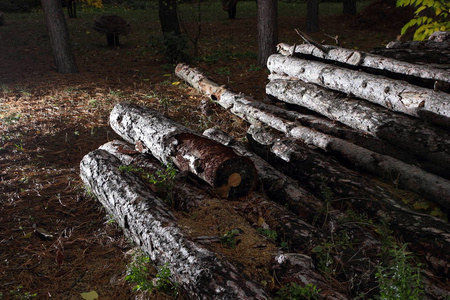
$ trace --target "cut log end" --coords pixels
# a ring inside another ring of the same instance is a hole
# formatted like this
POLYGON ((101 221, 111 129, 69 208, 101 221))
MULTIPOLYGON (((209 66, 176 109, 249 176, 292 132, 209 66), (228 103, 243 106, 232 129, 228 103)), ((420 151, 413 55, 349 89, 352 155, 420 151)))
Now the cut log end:
POLYGON ((252 191, 255 185, 257 173, 253 163, 251 160, 245 157, 236 157, 234 158, 230 158, 220 165, 216 172, 214 183, 215 192, 222 198, 237 198, 246 196, 252 191))

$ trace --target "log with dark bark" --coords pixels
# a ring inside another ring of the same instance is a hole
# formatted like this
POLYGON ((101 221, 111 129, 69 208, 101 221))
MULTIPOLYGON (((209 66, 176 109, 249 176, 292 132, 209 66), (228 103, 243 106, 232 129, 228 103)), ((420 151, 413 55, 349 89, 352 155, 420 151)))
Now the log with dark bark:
POLYGON ((189 171, 210 184, 218 195, 223 198, 244 196, 251 192, 256 182, 256 171, 252 162, 247 158, 238 156, 230 149, 218 143, 196 134, 189 129, 166 118, 152 109, 127 103, 120 103, 113 108, 110 117, 110 123, 112 128, 127 141, 137 145, 138 150, 144 153, 150 153, 165 164, 172 162, 182 171, 189 171))
POLYGON ((344 95, 298 80, 291 80, 275 79, 266 84, 266 93, 282 101, 302 106, 321 114, 332 120, 337 121, 366 133, 385 140, 394 145, 412 153, 424 161, 428 160, 433 162, 438 175, 450 177, 450 134, 443 129, 427 125, 418 119, 395 113, 366 101, 344 96, 344 95))
POLYGON ((398 186, 418 193, 431 200, 440 204, 446 209, 450 209, 450 182, 438 176, 431 174, 420 169, 388 156, 379 154, 344 140, 325 134, 304 126, 296 122, 288 121, 275 115, 271 112, 263 109, 254 101, 244 95, 238 94, 218 85, 210 79, 203 80, 207 78, 198 71, 185 65, 178 65, 175 74, 207 95, 234 114, 253 124, 258 124, 262 123, 282 132, 286 135, 300 139, 306 144, 313 145, 335 155, 359 168, 381 176, 389 174, 398 179, 398 186))
POLYGON ((415 86, 406 82, 393 80, 385 77, 347 69, 315 61, 310 61, 302 59, 275 54, 269 57, 267 65, 269 69, 275 76, 280 75, 285 75, 311 83, 314 83, 334 90, 353 95, 388 108, 394 111, 401 112, 416 117, 420 117, 445 127, 450 128, 450 96, 449 94, 415 86))
POLYGON ((149 255, 152 260, 161 265, 167 263, 174 279, 182 287, 184 294, 193 299, 266 299, 270 298, 261 286, 247 278, 234 266, 225 260, 219 258, 213 253, 186 238, 176 224, 176 219, 165 204, 148 191, 148 187, 134 174, 130 172, 122 172, 117 169, 123 163, 117 158, 105 150, 95 150, 84 157, 80 165, 81 178, 88 188, 96 195, 98 199, 130 238, 149 255))
MULTIPOLYGON (((166 179, 160 187, 158 184, 151 185, 150 188, 159 198, 166 199, 166 203, 170 203, 171 207, 177 210, 188 211, 195 207, 198 207, 205 198, 210 196, 204 190, 186 182, 187 174, 177 174, 173 179, 166 179)), ((99 147, 99 149, 107 151, 120 159, 123 165, 132 167, 144 176, 144 174, 155 174, 154 177, 158 179, 158 174, 164 174, 165 170, 164 166, 152 156, 148 154, 143 154, 134 149, 131 145, 123 141, 114 140, 99 147)))
POLYGON ((258 172, 258 176, 264 192, 268 194, 270 198, 279 203, 288 207, 304 220, 308 220, 311 224, 315 219, 317 222, 317 217, 324 208, 322 202, 307 191, 300 187, 297 181, 285 175, 281 172, 277 170, 259 156, 245 148, 244 145, 235 140, 219 129, 211 128, 206 131, 202 134, 222 144, 235 150, 240 155, 248 157, 253 161, 258 172))
POLYGON ((442 65, 450 64, 450 51, 446 50, 439 51, 427 50, 398 49, 377 48, 369 52, 373 54, 380 55, 387 57, 412 63, 417 63, 425 65, 434 64, 436 68, 442 65))
POLYGON ((414 212, 396 200, 394 196, 369 179, 356 172, 349 170, 330 157, 307 148, 294 139, 283 138, 281 135, 265 130, 260 127, 250 126, 248 137, 252 150, 264 157, 281 171, 298 180, 319 198, 328 190, 328 201, 339 202, 344 206, 351 204, 355 209, 381 221, 386 220, 392 229, 403 237, 405 241, 413 243, 412 247, 422 247, 426 246, 429 263, 440 273, 448 275, 450 266, 449 262, 450 256, 446 251, 450 246, 450 225, 445 221, 429 215, 414 212))
POLYGON ((306 55, 315 57, 329 61, 343 63, 352 66, 364 67, 372 69, 375 69, 417 77, 425 79, 442 81, 446 82, 450 82, 450 71, 448 70, 405 62, 365 52, 349 49, 333 46, 325 46, 329 49, 328 52, 324 52, 313 45, 307 44, 296 45, 294 50, 294 46, 284 43, 277 44, 278 52, 283 55, 306 55))
POLYGON ((435 50, 439 51, 443 50, 445 51, 449 49, 450 47, 450 40, 443 41, 439 41, 428 40, 424 41, 393 41, 387 44, 386 47, 388 49, 402 49, 425 50, 435 50))

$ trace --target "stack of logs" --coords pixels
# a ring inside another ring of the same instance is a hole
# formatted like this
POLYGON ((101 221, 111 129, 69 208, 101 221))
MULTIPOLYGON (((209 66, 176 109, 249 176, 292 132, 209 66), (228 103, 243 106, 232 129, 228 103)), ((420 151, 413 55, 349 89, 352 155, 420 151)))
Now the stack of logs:
MULTIPOLYGON (((409 250, 419 254, 427 269, 422 278, 425 289, 423 299, 441 299, 449 296, 448 281, 449 273, 450 225, 443 219, 413 211, 401 202, 396 188, 410 190, 411 201, 433 201, 446 213, 450 208, 450 96, 447 92, 433 90, 433 83, 450 84, 449 70, 416 65, 337 47, 324 46, 325 51, 308 44, 294 46, 279 44, 279 53, 269 58, 270 81, 266 87, 267 94, 284 103, 266 104, 232 91, 204 76, 199 70, 180 63, 176 68, 176 75, 218 104, 251 124, 247 134, 251 150, 219 130, 211 129, 199 134, 162 116, 154 110, 126 103, 118 104, 110 114, 111 127, 130 144, 118 141, 111 142, 86 155, 81 162, 81 177, 127 234, 158 264, 168 263, 173 277, 180 285, 184 296, 195 299, 272 299, 273 293, 232 261, 207 249, 179 227, 174 213, 136 174, 120 171, 120 166, 127 165, 156 174, 163 164, 173 163, 181 170, 195 175, 208 185, 207 192, 181 178, 175 178, 176 199, 171 208, 186 211, 203 204, 208 197, 249 200, 264 212, 265 225, 274 230, 288 243, 288 247, 274 251, 271 267, 279 282, 311 283, 317 286, 323 299, 350 299, 365 293, 367 297, 373 297, 377 286, 375 273, 383 246, 377 233, 359 222, 351 221, 350 212, 366 216, 375 222, 384 224, 401 240, 409 244, 409 250), (318 247, 343 234, 352 240, 352 246, 330 251, 330 260, 340 272, 332 279, 319 268, 318 247), (373 176, 391 180, 394 188, 379 183, 373 176)), ((250 225, 260 223, 246 213, 250 225)))

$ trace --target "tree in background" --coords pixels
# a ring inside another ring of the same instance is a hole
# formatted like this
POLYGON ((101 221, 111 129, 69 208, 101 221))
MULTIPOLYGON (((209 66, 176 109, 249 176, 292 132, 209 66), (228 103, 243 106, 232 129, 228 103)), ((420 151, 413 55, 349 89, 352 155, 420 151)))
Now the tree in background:
POLYGON ((64 16, 60 0, 41 0, 41 4, 42 6, 50 40, 52 50, 55 61, 57 73, 77 73, 78 71, 76 64, 74 53, 73 53, 69 36, 68 28, 64 16))
POLYGON ((308 0, 307 5, 306 30, 309 32, 317 32, 319 29, 319 0, 308 0))
POLYGON ((257 5, 258 15, 257 13, 258 26, 258 65, 265 66, 267 62, 268 57, 272 54, 276 52, 276 47, 278 40, 277 12, 277 0, 258 0, 257 5))
POLYGON ((187 58, 185 51, 187 47, 187 40, 182 36, 180 28, 178 15, 177 8, 177 0, 159 0, 159 17, 162 31, 166 57, 172 62, 178 62, 186 60, 187 58))
POLYGON ((414 14, 414 18, 404 25, 401 31, 401 35, 404 35, 411 27, 417 27, 413 37, 414 40, 423 40, 429 37, 433 32, 440 31, 450 31, 450 2, 447 0, 397 0, 397 7, 409 6, 413 6, 417 8, 414 14))
POLYGON ((343 0, 343 14, 346 15, 356 15, 356 0, 343 0))

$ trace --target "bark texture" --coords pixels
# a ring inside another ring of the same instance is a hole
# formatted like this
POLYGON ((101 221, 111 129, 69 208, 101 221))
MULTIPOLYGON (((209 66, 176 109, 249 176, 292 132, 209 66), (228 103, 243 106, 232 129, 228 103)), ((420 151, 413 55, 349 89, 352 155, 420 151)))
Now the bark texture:
POLYGON ((450 82, 450 71, 445 69, 432 67, 425 65, 419 65, 368 53, 360 51, 332 46, 325 46, 330 50, 325 53, 313 45, 307 44, 296 45, 294 50, 294 46, 285 43, 281 43, 277 45, 278 52, 283 55, 308 55, 329 61, 333 61, 350 65, 392 72, 426 79, 450 82))
POLYGON ((450 177, 450 136, 448 132, 440 128, 428 126, 421 120, 395 113, 366 101, 353 98, 345 97, 341 94, 298 80, 273 79, 266 86, 266 93, 273 96, 282 101, 302 106, 321 114, 332 120, 338 121, 362 132, 381 138, 398 147, 411 152, 422 160, 429 160, 435 164, 438 175, 450 177), (441 165, 442 169, 437 167, 441 165))
POLYGON ((288 206, 291 210, 303 219, 312 222, 323 209, 323 203, 318 199, 300 186, 298 182, 278 171, 267 162, 253 152, 248 150, 240 143, 233 139, 221 130, 212 128, 205 131, 204 135, 224 145, 232 148, 240 155, 248 157, 253 161, 258 172, 259 180, 264 192, 268 194, 270 198, 282 205, 288 206))
POLYGON ((263 109, 251 99, 221 87, 217 83, 207 86, 212 80, 202 81, 205 77, 198 71, 184 65, 177 69, 177 75, 201 91, 205 91, 214 100, 234 114, 253 124, 258 124, 262 123, 282 132, 288 136, 297 138, 309 145, 313 145, 335 155, 359 168, 381 176, 388 174, 398 177, 398 186, 418 193, 440 204, 447 210, 450 206, 450 182, 438 176, 431 174, 420 169, 388 156, 379 154, 356 145, 350 142, 309 128, 295 122, 285 120, 263 109))
POLYGON ((166 118, 155 110, 126 103, 121 103, 115 106, 110 116, 110 126, 127 141, 137 145, 138 150, 144 153, 150 153, 165 164, 172 162, 181 170, 191 172, 211 185, 219 196, 224 198, 243 197, 252 191, 256 182, 256 171, 252 162, 247 158, 238 156, 230 149, 206 138, 196 135, 189 129, 166 118))
POLYGON ((121 161, 111 154, 103 150, 95 150, 84 157, 80 165, 81 177, 85 184, 94 192, 98 199, 124 230, 127 235, 150 256, 152 260, 158 264, 168 264, 174 278, 181 286, 185 294, 194 299, 265 299, 269 298, 260 285, 244 277, 238 269, 228 262, 220 259, 213 253, 199 246, 185 237, 177 226, 175 218, 166 205, 148 191, 146 186, 132 173, 118 171, 121 161))
POLYGON ((445 251, 450 245, 450 226, 447 222, 429 215, 413 212, 397 201, 394 197, 372 181, 361 175, 344 167, 330 157, 307 148, 294 139, 289 139, 255 126, 250 126, 248 138, 253 151, 266 158, 281 171, 298 180, 318 197, 322 196, 326 190, 330 190, 329 200, 342 201, 350 203, 358 210, 380 220, 387 220, 394 231, 404 237, 405 241, 414 243, 417 248, 419 244, 432 248, 430 256, 437 257, 439 262, 433 266, 442 274, 448 274, 450 266, 448 262, 449 256, 445 251))
POLYGON ((276 53, 276 45, 278 42, 278 34, 277 11, 277 0, 261 0, 257 2, 258 12, 258 25, 257 23, 258 31, 258 65, 265 66, 268 58, 271 54, 276 53))
POLYGON ((55 62, 57 72, 62 73, 77 73, 78 71, 74 55, 71 44, 68 30, 62 9, 60 0, 41 0, 41 4, 42 6, 50 40, 50 42, 55 62))
POLYGON ((268 68, 273 73, 299 79, 310 83, 314 83, 330 89, 353 95, 380 105, 395 111, 404 113, 412 116, 425 118, 430 121, 444 126, 450 129, 450 98, 449 94, 415 86, 403 81, 396 81, 382 76, 378 76, 313 61, 309 61, 293 57, 288 57, 281 55, 271 55, 268 61, 268 68))
POLYGON ((442 50, 438 51, 432 50, 424 50, 402 49, 388 49, 384 48, 382 49, 375 49, 371 51, 371 53, 408 62, 413 63, 417 63, 425 65, 434 64, 441 65, 450 64, 450 50, 442 50))

